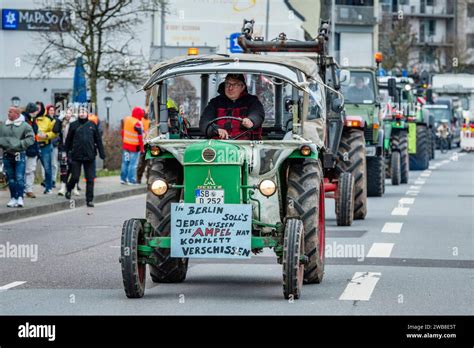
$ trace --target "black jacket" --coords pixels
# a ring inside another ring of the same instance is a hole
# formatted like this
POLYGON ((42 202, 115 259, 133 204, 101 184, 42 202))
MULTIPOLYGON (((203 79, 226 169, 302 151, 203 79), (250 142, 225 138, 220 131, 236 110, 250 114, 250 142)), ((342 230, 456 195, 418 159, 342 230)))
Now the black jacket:
MULTIPOLYGON (((26 156, 31 157, 35 157, 40 155, 38 141, 37 143, 36 138, 33 145, 29 146, 26 150, 26 156)), ((35 136, 36 137, 36 136, 38 132, 38 127, 36 123, 32 117, 27 113, 23 111, 22 115, 24 116, 25 120, 33 129, 35 136)))
POLYGON ((94 161, 98 150, 100 158, 105 159, 105 154, 103 144, 96 125, 87 119, 83 120, 80 119, 71 123, 66 140, 66 149, 70 157, 74 161, 94 161))

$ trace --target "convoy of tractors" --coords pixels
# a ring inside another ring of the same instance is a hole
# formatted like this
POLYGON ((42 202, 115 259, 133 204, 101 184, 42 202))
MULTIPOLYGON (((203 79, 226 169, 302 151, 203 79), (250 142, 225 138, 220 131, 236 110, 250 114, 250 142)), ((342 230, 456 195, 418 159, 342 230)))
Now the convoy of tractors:
MULTIPOLYGON (((244 54, 189 55, 164 61, 155 66, 143 89, 147 91, 150 118, 153 125, 147 139, 148 187, 145 218, 130 219, 123 224, 120 259, 125 293, 130 299, 144 296, 148 266, 152 282, 160 283, 178 283, 185 280, 190 258, 246 259, 266 248, 271 248, 282 267, 283 296, 287 299, 299 299, 304 284, 322 283, 325 261, 325 198, 334 199, 337 226, 350 226, 354 220, 370 217, 366 198, 384 195, 386 178, 394 185, 408 184, 410 170, 426 170, 434 157, 437 125, 445 118, 454 126, 455 115, 450 104, 440 100, 435 103, 430 93, 418 88, 410 76, 384 76, 379 68, 383 61, 381 54, 376 54, 373 67, 340 67, 328 53, 329 24, 323 22, 315 39, 311 41, 289 40, 283 32, 276 40, 267 41, 253 34, 254 20, 244 22, 239 42, 244 54), (267 111, 259 138, 248 138, 253 130, 241 127, 240 133, 224 140, 209 135, 208 131, 225 122, 239 125, 244 121, 232 113, 217 114, 205 126, 205 132, 187 119, 185 104, 178 114, 168 111, 169 100, 174 98, 176 80, 187 79, 197 84, 201 113, 213 97, 220 93, 226 74, 243 74, 250 91, 266 91, 257 95, 267 111)), ((457 146, 459 142, 456 132, 452 130, 448 146, 457 146)))

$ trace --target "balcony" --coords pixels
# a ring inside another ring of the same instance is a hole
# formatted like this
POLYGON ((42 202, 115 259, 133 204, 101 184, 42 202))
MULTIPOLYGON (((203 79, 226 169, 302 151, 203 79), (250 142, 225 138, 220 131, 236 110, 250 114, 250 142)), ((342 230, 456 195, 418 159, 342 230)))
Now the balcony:
POLYGON ((446 8, 443 6, 425 6, 427 7, 419 6, 402 5, 398 7, 398 10, 394 9, 393 15, 398 17, 401 13, 405 16, 424 18, 453 19, 454 17, 454 10, 453 6, 449 6, 446 8))
POLYGON ((415 43, 416 45, 421 46, 443 47, 449 47, 453 46, 453 42, 452 41, 448 41, 446 38, 442 37, 440 38, 432 36, 427 35, 423 36, 424 35, 420 36, 419 36, 415 43))
POLYGON ((374 25, 377 23, 377 19, 374 16, 374 6, 356 6, 336 5, 336 16, 335 23, 342 25, 374 25))

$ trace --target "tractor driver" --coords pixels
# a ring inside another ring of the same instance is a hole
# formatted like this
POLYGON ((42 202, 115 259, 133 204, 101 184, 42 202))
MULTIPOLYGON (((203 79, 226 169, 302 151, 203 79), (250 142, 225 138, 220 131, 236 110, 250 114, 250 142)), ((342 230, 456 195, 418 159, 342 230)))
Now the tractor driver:
POLYGON ((364 77, 360 76, 356 76, 355 79, 355 86, 352 86, 348 89, 347 94, 348 99, 352 101, 363 101, 367 100, 371 101, 374 99, 372 91, 366 84, 364 80, 364 77))
POLYGON ((262 125, 264 121, 264 109, 262 104, 257 97, 248 93, 245 78, 243 74, 228 74, 225 79, 224 88, 218 88, 219 95, 211 100, 202 113, 200 121, 200 128, 203 133, 207 132, 206 137, 211 138, 228 139, 231 137, 235 137, 242 133, 247 132, 238 138, 240 140, 260 140, 262 132, 262 125), (209 122, 217 118, 228 116, 242 119, 242 121, 227 119, 218 120, 209 127, 208 126, 209 122))

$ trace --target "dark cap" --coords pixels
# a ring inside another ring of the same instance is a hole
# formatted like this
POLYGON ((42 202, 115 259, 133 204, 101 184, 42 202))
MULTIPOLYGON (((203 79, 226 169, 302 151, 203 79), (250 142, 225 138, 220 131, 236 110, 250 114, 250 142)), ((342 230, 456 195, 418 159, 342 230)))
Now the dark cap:
POLYGON ((31 103, 28 103, 25 109, 25 112, 30 114, 36 112, 38 109, 37 105, 35 103, 29 102, 31 103))
POLYGON ((244 83, 244 85, 246 85, 246 81, 244 75, 242 74, 228 74, 225 79, 227 80, 228 79, 233 79, 238 80, 244 83))

